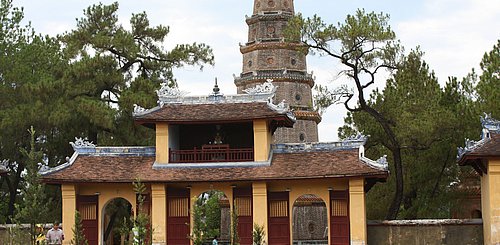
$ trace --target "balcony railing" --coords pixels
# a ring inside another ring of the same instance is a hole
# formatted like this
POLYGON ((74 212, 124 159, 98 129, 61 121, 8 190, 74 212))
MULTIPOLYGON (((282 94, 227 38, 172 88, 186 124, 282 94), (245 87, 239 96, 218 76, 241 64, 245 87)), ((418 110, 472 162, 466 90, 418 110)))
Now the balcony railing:
POLYGON ((169 163, 195 163, 218 162, 243 162, 254 161, 254 152, 253 148, 242 148, 232 149, 226 144, 221 144, 217 145, 203 145, 201 149, 195 147, 193 150, 177 150, 169 149, 169 163))

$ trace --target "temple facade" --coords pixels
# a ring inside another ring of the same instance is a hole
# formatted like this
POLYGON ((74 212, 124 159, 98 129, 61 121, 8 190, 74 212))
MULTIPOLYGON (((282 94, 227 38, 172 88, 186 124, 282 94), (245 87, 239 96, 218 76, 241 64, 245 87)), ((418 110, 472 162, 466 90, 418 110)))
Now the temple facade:
POLYGON ((245 20, 248 25, 248 41, 240 47, 243 58, 242 73, 234 79, 238 93, 242 93, 246 89, 262 83, 269 79, 273 79, 273 84, 277 87, 276 96, 276 102, 286 102, 294 111, 298 120, 292 128, 279 128, 273 137, 273 143, 285 143, 318 142, 318 130, 317 125, 321 120, 321 116, 313 109, 313 102, 312 89, 314 85, 313 75, 307 72, 307 66, 305 49, 299 41, 295 42, 285 40, 283 32, 287 25, 288 20, 294 15, 294 5, 293 0, 273 0, 267 1, 255 0, 252 15, 245 20))
MULTIPOLYGON (((307 202, 308 197, 313 196, 324 202, 327 228, 324 232, 326 241, 330 244, 366 244, 365 192, 377 181, 385 179, 388 173, 385 158, 374 161, 364 157, 365 137, 360 136, 334 143, 301 143, 273 144, 272 136, 280 128, 291 128, 296 121, 295 114, 283 103, 273 104, 276 88, 269 82, 246 90, 246 94, 222 96, 216 90, 209 96, 184 97, 180 92, 171 90, 165 85, 158 93, 160 99, 157 107, 149 109, 137 107, 134 114, 135 122, 156 130, 156 145, 152 147, 99 147, 79 139, 72 143, 75 153, 67 163, 42 173, 44 182, 61 185, 63 204, 63 224, 74 224, 74 215, 77 210, 82 214, 86 236, 90 244, 105 244, 109 220, 105 213, 110 202, 118 198, 126 200, 134 213, 138 213, 136 196, 131 183, 138 178, 146 185, 145 209, 151 218, 153 244, 190 244, 189 236, 192 231, 193 218, 191 214, 194 204, 192 200, 208 190, 222 191, 229 201, 230 209, 238 209, 238 232, 241 244, 252 244, 252 231, 255 224, 265 227, 265 244, 293 244, 292 209, 307 202)), ((67 241, 72 240, 70 229, 66 229, 67 241)))
MULTIPOLYGON (((367 244, 366 212, 365 195, 376 182, 386 180, 388 173, 386 157, 375 160, 368 159, 364 154, 365 137, 360 135, 338 142, 318 142, 317 125, 322 118, 313 110, 312 99, 313 76, 307 72, 306 55, 298 42, 285 42, 282 31, 294 13, 293 0, 255 0, 253 15, 246 20, 249 27, 249 41, 242 46, 243 68, 241 75, 235 78, 237 95, 221 95, 216 83, 212 92, 203 96, 190 96, 165 84, 157 91, 158 103, 156 107, 147 109, 136 106, 133 116, 136 123, 155 130, 155 145, 150 147, 102 147, 78 138, 71 143, 75 152, 64 165, 42 171, 43 182, 61 186, 63 211, 62 216, 66 237, 64 244, 69 244, 73 236, 71 228, 75 222, 76 210, 81 214, 85 235, 91 245, 113 244, 114 220, 113 209, 125 206, 132 217, 141 212, 148 214, 152 244, 186 245, 193 244, 194 220, 193 212, 197 199, 212 191, 223 194, 221 201, 224 210, 229 210, 238 217, 233 220, 226 214, 221 222, 236 227, 240 245, 253 245, 252 233, 256 224, 264 228, 264 244, 279 245, 300 243, 299 239, 306 237, 315 244, 358 245, 367 244), (138 179, 145 184, 143 208, 138 210, 138 195, 131 184, 138 179), (299 212, 322 220, 321 225, 310 219, 304 222, 296 217, 299 212)), ((221 244, 226 244, 229 233, 221 228, 220 234, 221 244)))

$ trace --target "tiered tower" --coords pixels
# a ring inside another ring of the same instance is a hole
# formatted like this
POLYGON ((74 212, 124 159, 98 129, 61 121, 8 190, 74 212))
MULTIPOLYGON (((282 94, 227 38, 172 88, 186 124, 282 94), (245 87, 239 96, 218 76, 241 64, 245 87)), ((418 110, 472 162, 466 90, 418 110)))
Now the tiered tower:
POLYGON ((262 83, 269 79, 273 79, 273 84, 278 87, 276 93, 275 102, 278 103, 284 100, 295 112, 297 120, 293 128, 279 128, 274 135, 274 143, 318 142, 318 134, 317 125, 321 120, 320 115, 313 110, 312 89, 314 82, 313 76, 307 73, 306 55, 300 42, 285 42, 283 33, 288 21, 294 14, 294 5, 293 0, 254 0, 254 8, 252 17, 247 17, 246 22, 249 27, 247 44, 241 46, 240 50, 243 55, 243 66, 241 75, 235 78, 235 83, 240 94, 246 89, 262 83))

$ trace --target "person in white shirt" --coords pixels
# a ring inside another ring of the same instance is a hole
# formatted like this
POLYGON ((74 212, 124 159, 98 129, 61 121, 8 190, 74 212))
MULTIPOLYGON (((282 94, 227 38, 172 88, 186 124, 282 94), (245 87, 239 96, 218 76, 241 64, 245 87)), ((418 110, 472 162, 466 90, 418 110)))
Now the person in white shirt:
POLYGON ((62 230, 62 229, 59 228, 59 223, 57 222, 56 221, 53 225, 52 229, 49 230, 46 237, 46 240, 49 245, 62 245, 62 241, 64 240, 64 234, 62 230))

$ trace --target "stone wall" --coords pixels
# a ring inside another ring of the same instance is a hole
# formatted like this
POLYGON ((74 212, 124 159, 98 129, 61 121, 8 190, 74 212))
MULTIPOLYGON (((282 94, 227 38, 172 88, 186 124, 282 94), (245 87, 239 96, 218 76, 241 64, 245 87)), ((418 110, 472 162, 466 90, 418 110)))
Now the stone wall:
POLYGON ((447 244, 448 245, 478 245, 483 244, 483 231, 481 219, 460 220, 454 219, 448 219, 444 220, 407 220, 385 221, 368 221, 368 245, 403 245, 412 244, 435 245, 447 244))

